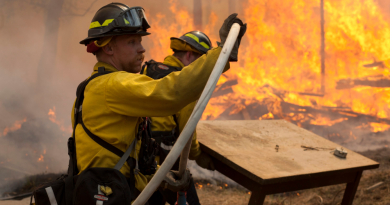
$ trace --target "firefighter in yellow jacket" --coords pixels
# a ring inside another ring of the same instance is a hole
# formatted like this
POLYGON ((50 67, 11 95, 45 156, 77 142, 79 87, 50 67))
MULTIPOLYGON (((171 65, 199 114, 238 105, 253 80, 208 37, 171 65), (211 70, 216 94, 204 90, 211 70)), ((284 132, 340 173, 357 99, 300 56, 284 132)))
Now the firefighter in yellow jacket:
MULTIPOLYGON (((119 171, 130 180, 130 190, 133 185, 138 192, 142 191, 155 171, 152 139, 148 141, 148 120, 141 117, 150 116, 170 116, 178 112, 187 105, 197 100, 204 87, 221 51, 231 26, 235 21, 243 25, 239 39, 245 34, 246 26, 235 15, 231 15, 225 21, 220 30, 221 42, 220 46, 210 50, 204 55, 184 68, 179 72, 174 72, 158 80, 139 74, 144 57, 145 50, 141 44, 142 36, 149 35, 147 31, 150 27, 143 8, 139 7, 132 7, 119 3, 111 3, 99 9, 92 20, 88 33, 88 37, 79 43, 87 45, 87 51, 96 55, 97 62, 94 66, 91 79, 86 82, 85 90, 78 88, 78 94, 83 93, 83 102, 81 106, 73 106, 72 113, 72 121, 74 125, 74 132, 73 136, 76 154, 75 173, 80 173, 91 167, 102 167, 113 168, 120 158, 119 152, 123 153, 137 139, 134 151, 131 152, 129 159, 119 171)), ((190 175, 188 170, 181 180, 174 179, 172 170, 163 182, 170 190, 175 191, 184 187, 188 186, 190 175)), ((231 59, 236 59, 240 42, 238 39, 234 48, 237 52, 232 52, 231 59)), ((228 62, 224 69, 226 70, 230 67, 228 62)))
MULTIPOLYGON (((141 72, 154 79, 159 79, 164 77, 172 72, 177 72, 189 65, 200 57, 208 52, 212 48, 212 44, 207 35, 199 31, 191 31, 178 38, 172 36, 170 47, 173 51, 173 55, 170 55, 165 58, 163 63, 159 63, 152 60, 146 63, 141 72)), ((196 102, 194 101, 187 105, 183 109, 171 116, 163 117, 151 117, 151 122, 152 136, 158 144, 158 152, 156 157, 158 164, 162 164, 170 150, 171 150, 178 137, 184 128, 195 106, 196 102)), ((199 166, 211 170, 215 170, 211 157, 201 151, 196 136, 196 130, 193 135, 189 158, 196 161, 199 166)), ((187 192, 187 202, 191 205, 200 205, 193 181, 191 180, 190 186, 187 192)), ((167 202, 172 205, 176 202, 176 193, 169 190, 161 190, 167 202)), ((172 169, 177 170, 178 168, 179 158, 172 169)))

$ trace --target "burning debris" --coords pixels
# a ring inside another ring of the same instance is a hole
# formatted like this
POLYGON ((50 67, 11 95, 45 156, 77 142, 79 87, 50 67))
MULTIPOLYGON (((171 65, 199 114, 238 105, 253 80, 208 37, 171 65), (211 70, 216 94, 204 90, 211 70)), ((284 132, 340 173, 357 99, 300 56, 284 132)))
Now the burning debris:
POLYGON ((1 134, 0 132, 0 137, 2 136, 6 136, 9 132, 12 132, 17 130, 21 128, 22 124, 26 122, 27 120, 27 118, 22 119, 24 120, 19 120, 15 122, 12 126, 8 127, 8 125, 3 131, 1 136, 1 134))

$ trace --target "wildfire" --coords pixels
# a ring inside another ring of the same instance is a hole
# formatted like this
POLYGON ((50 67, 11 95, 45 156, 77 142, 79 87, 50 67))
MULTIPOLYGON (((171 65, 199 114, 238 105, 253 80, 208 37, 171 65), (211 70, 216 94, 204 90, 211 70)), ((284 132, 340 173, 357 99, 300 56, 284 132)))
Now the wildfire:
MULTIPOLYGON (((213 120, 225 115, 234 115, 241 112, 244 119, 285 119, 303 127, 329 127, 351 122, 351 126, 338 126, 347 129, 342 133, 326 132, 327 137, 345 137, 356 140, 360 135, 354 128, 364 128, 374 132, 382 132, 390 129, 390 59, 390 16, 385 13, 378 4, 381 0, 325 0, 322 8, 319 0, 293 0, 279 1, 247 0, 244 12, 238 15, 248 24, 248 30, 241 44, 238 63, 231 63, 231 69, 221 76, 214 94, 202 116, 202 120, 213 120), (324 31, 322 36, 321 21, 321 10, 324 14, 324 31), (352 118, 361 119, 362 115, 367 121, 352 123, 352 118), (258 105, 258 110, 249 110, 252 105, 258 105), (377 62, 377 66, 365 66, 377 62)), ((178 4, 178 0, 169 0, 171 17, 158 13, 151 17, 152 47, 149 51, 153 59, 159 61, 172 52, 170 48, 170 36, 179 36, 194 29, 191 12, 178 4)), ((221 20, 215 13, 209 13, 207 23, 202 30, 209 36, 213 43, 219 39, 218 32, 221 20)))
POLYGON ((56 113, 55 114, 56 109, 54 105, 53 108, 54 109, 49 109, 48 116, 49 116, 49 120, 54 123, 58 125, 61 131, 65 132, 72 133, 73 131, 71 126, 65 127, 63 121, 61 121, 57 120, 56 113))
MULTIPOLYGON (((390 44, 390 25, 374 0, 360 1, 345 0, 347 1, 326 0, 324 5, 326 23, 325 28, 326 58, 325 93, 321 93, 320 36, 320 1, 305 0, 293 1, 275 1, 249 0, 244 19, 248 22, 247 36, 249 43, 241 57, 245 65, 233 67, 227 74, 227 79, 237 79, 238 84, 232 87, 233 92, 227 95, 212 99, 211 106, 208 106, 203 119, 214 119, 228 107, 234 105, 245 107, 252 103, 268 104, 272 114, 284 118, 287 113, 283 113, 278 107, 282 101, 302 106, 321 107, 347 107, 356 112, 385 118, 389 118, 389 94, 390 88, 365 87, 357 86, 350 89, 340 89, 337 83, 343 80, 373 76, 389 77, 389 69, 369 69, 362 66, 376 59, 384 60, 390 58, 390 52, 388 48, 390 44), (300 93, 307 93, 315 95, 304 95, 300 93), (284 92, 276 96, 276 92, 284 92)), ((321 124, 333 124, 330 120, 321 119, 321 124)))
MULTIPOLYGON (((13 125, 9 127, 7 126, 3 131, 2 136, 6 136, 9 132, 12 132, 17 130, 21 128, 22 124, 26 122, 27 120, 27 118, 22 119, 24 120, 15 121, 13 125)), ((1 133, 0 135, 1 137, 1 133)))

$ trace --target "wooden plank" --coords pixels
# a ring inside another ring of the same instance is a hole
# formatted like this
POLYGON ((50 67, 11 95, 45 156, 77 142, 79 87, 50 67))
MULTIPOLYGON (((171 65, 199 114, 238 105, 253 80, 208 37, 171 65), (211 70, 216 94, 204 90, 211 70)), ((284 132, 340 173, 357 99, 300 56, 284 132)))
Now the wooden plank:
POLYGON ((271 184, 308 179, 312 177, 319 177, 355 172, 367 169, 371 169, 379 167, 378 163, 347 149, 348 155, 346 159, 341 159, 335 156, 329 151, 304 151, 301 147, 301 145, 316 147, 336 148, 340 146, 332 142, 284 120, 260 120, 222 121, 200 121, 197 128, 197 132, 198 140, 203 146, 208 148, 210 154, 217 160, 259 184, 271 184), (279 151, 274 150, 277 144, 279 147, 279 151))

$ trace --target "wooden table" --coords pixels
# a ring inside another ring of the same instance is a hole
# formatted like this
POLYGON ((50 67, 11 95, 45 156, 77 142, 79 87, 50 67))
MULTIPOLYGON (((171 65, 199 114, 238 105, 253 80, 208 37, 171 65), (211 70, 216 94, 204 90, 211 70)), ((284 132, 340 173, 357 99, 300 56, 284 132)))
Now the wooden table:
POLYGON ((341 146, 284 120, 258 120, 218 121, 200 121, 197 127, 198 140, 203 151, 209 154, 213 158, 216 169, 220 172, 253 192, 248 204, 263 204, 266 195, 344 183, 347 185, 341 205, 351 205, 353 201, 363 170, 379 168, 378 163, 347 149, 348 154, 346 160, 333 155, 332 150, 306 151, 300 146, 308 146, 334 149, 341 146), (279 145, 278 151, 274 148, 279 145))

